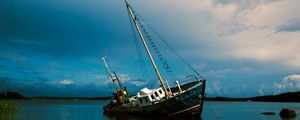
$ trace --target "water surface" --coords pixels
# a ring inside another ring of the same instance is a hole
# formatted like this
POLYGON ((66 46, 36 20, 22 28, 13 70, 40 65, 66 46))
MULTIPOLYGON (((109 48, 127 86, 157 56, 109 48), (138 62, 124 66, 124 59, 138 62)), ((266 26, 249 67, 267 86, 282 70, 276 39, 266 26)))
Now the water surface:
MULTIPOLYGON (((23 110, 20 113, 18 118, 22 120, 84 120, 111 120, 109 119, 117 120, 134 120, 157 119, 159 118, 155 118, 154 119, 155 115, 151 116, 145 116, 123 115, 118 116, 114 115, 103 115, 102 107, 107 103, 107 101, 95 100, 34 100, 30 101, 17 101, 17 105, 23 110)), ((300 103, 289 103, 267 102, 210 102, 205 102, 202 117, 203 120, 258 120, 281 120, 279 113, 282 108, 290 108, 296 110, 297 113, 300 113, 300 103), (260 114, 263 112, 275 112, 275 115, 266 115, 260 114)), ((167 119, 168 118, 161 118, 158 119, 167 119)), ((297 120, 297 118, 294 119, 297 120)))

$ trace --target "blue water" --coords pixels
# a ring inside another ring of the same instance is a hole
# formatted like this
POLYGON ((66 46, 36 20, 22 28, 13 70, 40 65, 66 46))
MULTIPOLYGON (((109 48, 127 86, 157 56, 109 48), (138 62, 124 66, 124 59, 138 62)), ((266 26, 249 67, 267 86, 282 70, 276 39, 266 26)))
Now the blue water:
MULTIPOLYGON (((17 105, 23 110, 19 114, 19 119, 24 120, 108 120, 112 119, 125 120, 141 120, 146 118, 151 119, 151 117, 126 115, 117 116, 111 115, 112 116, 103 115, 102 107, 108 102, 106 101, 100 101, 95 100, 93 101, 89 100, 89 101, 80 100, 76 101, 70 100, 35 100, 31 101, 17 101, 17 105)), ((297 113, 300 113, 300 103, 287 103, 265 102, 205 102, 202 117, 203 120, 258 120, 281 120, 279 113, 282 108, 290 108, 296 110, 297 113), (260 114, 263 112, 275 112, 275 115, 266 115, 260 114)), ((299 116, 293 120, 300 119, 300 116, 299 116)), ((154 119, 158 118, 153 118, 154 119)))
MULTIPOLYGON (((281 120, 281 116, 280 118, 279 113, 280 112, 282 108, 289 108, 294 110, 298 113, 300 113, 300 103, 289 103, 269 102, 206 102, 205 106, 204 107, 204 111, 202 115, 203 120, 211 120, 215 119, 219 117, 222 120, 281 120), (260 114, 263 112, 275 112, 275 115, 266 115, 260 114)), ((297 117, 290 120, 299 120, 300 116, 297 117)))

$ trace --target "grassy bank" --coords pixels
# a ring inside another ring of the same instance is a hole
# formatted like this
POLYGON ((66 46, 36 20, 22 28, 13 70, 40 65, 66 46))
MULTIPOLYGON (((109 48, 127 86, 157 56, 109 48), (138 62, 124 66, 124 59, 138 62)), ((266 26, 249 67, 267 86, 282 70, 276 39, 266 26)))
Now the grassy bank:
POLYGON ((0 120, 10 120, 16 118, 18 113, 20 112, 20 110, 16 105, 14 101, 8 100, 0 100, 0 120))

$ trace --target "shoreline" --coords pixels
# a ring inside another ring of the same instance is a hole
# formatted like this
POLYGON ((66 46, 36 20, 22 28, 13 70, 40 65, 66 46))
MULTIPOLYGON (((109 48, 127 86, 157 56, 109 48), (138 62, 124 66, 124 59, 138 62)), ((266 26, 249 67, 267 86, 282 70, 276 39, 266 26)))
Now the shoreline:
MULTIPOLYGON (((300 102, 300 92, 286 92, 288 93, 284 93, 276 95, 259 96, 246 98, 238 98, 220 97, 207 97, 206 96, 205 101, 226 101, 235 102, 233 101, 242 102, 248 102, 246 101, 253 102, 300 102)), ((5 93, 0 93, 0 100, 108 100, 112 98, 111 96, 105 97, 66 97, 50 96, 46 96, 28 97, 24 96, 16 92, 7 92, 5 93)))

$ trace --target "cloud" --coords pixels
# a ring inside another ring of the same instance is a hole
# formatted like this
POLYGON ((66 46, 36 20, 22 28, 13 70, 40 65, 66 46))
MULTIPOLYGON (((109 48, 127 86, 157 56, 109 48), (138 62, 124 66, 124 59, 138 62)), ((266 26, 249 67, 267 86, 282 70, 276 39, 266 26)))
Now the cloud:
POLYGON ((209 95, 216 95, 217 96, 224 95, 224 93, 223 88, 224 90, 223 86, 219 80, 217 80, 213 81, 210 85, 209 83, 206 88, 206 93, 209 95))
POLYGON ((113 91, 113 86, 109 86, 95 83, 96 82, 92 82, 72 81, 67 79, 63 80, 54 80, 38 77, 30 79, 23 79, 7 77, 1 77, 0 75, 0 93, 2 92, 11 91, 18 92, 26 96, 85 96, 89 97, 102 96, 110 96, 113 91))
POLYGON ((261 95, 271 95, 283 93, 288 92, 292 92, 299 91, 300 89, 300 75, 298 74, 292 74, 284 77, 281 81, 272 83, 273 84, 267 85, 262 83, 258 89, 257 88, 257 92, 261 95))
POLYGON ((193 64, 192 67, 196 69, 202 69, 206 67, 208 65, 204 63, 199 63, 201 64, 193 64))
POLYGON ((144 80, 141 80, 137 79, 135 80, 131 80, 130 83, 136 86, 144 86, 148 83, 144 80))
POLYGON ((274 83, 274 86, 278 93, 279 91, 279 93, 283 92, 296 91, 300 90, 300 75, 294 74, 293 75, 289 75, 285 77, 284 78, 281 83, 274 83))
POLYGON ((10 87, 8 83, 7 83, 9 79, 8 77, 0 77, 0 92, 6 91, 9 90, 10 87))
POLYGON ((70 74, 65 74, 62 76, 67 77, 72 77, 74 75, 70 74))
POLYGON ((237 83, 239 82, 234 83, 226 81, 214 80, 209 80, 208 82, 207 80, 206 93, 209 97, 245 97, 251 97, 259 95, 261 95, 257 89, 257 86, 251 86, 246 83, 237 83), (234 84, 235 85, 230 85, 230 84, 234 84))
POLYGON ((227 68, 220 70, 211 70, 204 74, 205 76, 212 77, 221 78, 225 78, 226 76, 226 74, 233 73, 247 73, 253 71, 253 68, 249 67, 243 67, 239 68, 227 68))
POLYGON ((13 51, 9 51, 5 50, 6 51, 0 51, 0 60, 3 60, 19 64, 26 62, 27 58, 24 56, 17 53, 13 51))
POLYGON ((15 39, 10 41, 14 42, 13 43, 17 44, 28 45, 28 44, 33 45, 43 46, 47 44, 40 42, 42 41, 25 40, 21 39, 15 39))
POLYGON ((293 20, 289 21, 286 23, 277 27, 277 32, 300 32, 300 20, 299 19, 297 20, 293 20))
POLYGON ((59 81, 59 83, 64 85, 68 85, 73 83, 73 81, 69 80, 61 80, 63 81, 59 81))
POLYGON ((280 93, 277 91, 279 90, 277 90, 273 87, 275 86, 273 82, 273 85, 267 85, 263 83, 262 82, 257 90, 258 94, 259 95, 263 96, 264 95, 272 95, 280 93))
POLYGON ((134 87, 132 86, 140 87, 145 86, 147 83, 145 80, 139 79, 132 76, 128 74, 120 73, 119 72, 118 76, 120 80, 123 85, 131 86, 134 87))
POLYGON ((105 48, 109 45, 111 40, 116 42, 112 43, 115 45, 122 45, 125 41, 122 39, 127 38, 124 34, 130 34, 130 32, 127 28, 121 26, 128 26, 128 23, 124 24, 127 20, 123 13, 126 13, 123 6, 123 1, 101 1, 89 0, 84 2, 74 1, 47 0, 42 2, 34 0, 25 2, 19 0, 17 3, 5 0, 6 1, 0 1, 0 12, 1 16, 0 23, 0 48, 24 51, 36 54, 64 58, 76 57, 74 58, 85 56, 84 57, 102 54, 105 48), (114 25, 119 27, 110 27, 105 24, 110 22, 114 23, 114 25), (121 11, 119 12, 113 12, 108 15, 106 11, 121 11), (125 21, 120 21, 120 18, 125 18, 125 21), (114 35, 119 34, 121 35, 114 35))
MULTIPOLYGON (((199 49, 195 50, 194 47, 186 54, 196 56, 194 51, 201 52, 196 54, 212 59, 231 60, 237 61, 248 60, 254 61, 258 64, 263 64, 272 63, 276 66, 283 66, 293 68, 300 68, 300 63, 295 61, 300 61, 299 55, 300 51, 300 32, 291 32, 298 30, 300 15, 294 11, 299 11, 299 1, 295 0, 281 1, 258 0, 250 1, 224 0, 213 1, 223 3, 219 5, 206 7, 205 11, 207 11, 208 16, 194 14, 196 21, 191 21, 196 23, 191 26, 187 25, 186 27, 193 28, 194 34, 191 36, 199 36, 198 39, 188 41, 191 42, 190 46, 203 44, 199 49), (210 19, 209 21, 205 21, 206 25, 201 24, 203 19, 210 19), (298 20, 292 23, 290 20, 298 20), (287 31, 285 32, 275 32, 278 31, 287 31), (242 6, 243 9, 239 10, 242 6)), ((197 4, 195 5, 188 5, 194 8, 197 4)), ((203 10, 199 10, 198 14, 203 10)))

